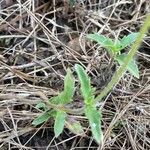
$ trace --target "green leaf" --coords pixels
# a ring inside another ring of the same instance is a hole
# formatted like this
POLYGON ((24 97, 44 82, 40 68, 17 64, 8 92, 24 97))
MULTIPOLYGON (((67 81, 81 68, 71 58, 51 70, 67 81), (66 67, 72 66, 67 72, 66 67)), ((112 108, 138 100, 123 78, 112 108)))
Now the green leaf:
POLYGON ((70 69, 67 69, 67 74, 64 81, 64 90, 60 95, 61 103, 64 104, 71 102, 75 91, 75 82, 74 78, 70 69))
POLYGON ((112 39, 109 38, 104 36, 105 35, 101 35, 97 33, 93 33, 95 34, 88 34, 87 37, 88 38, 92 40, 92 41, 96 41, 98 43, 102 46, 106 48, 108 47, 109 48, 113 46, 114 45, 114 41, 113 43, 112 39))
POLYGON ((88 38, 93 41, 95 41, 101 45, 103 47, 108 49, 109 51, 107 52, 111 53, 112 56, 112 50, 114 47, 115 46, 113 41, 111 41, 113 40, 109 38, 104 36, 97 33, 93 33, 95 34, 91 34, 87 35, 87 39, 88 38))
POLYGON ((102 117, 99 111, 98 110, 97 111, 95 107, 91 106, 87 106, 85 109, 85 114, 89 121, 92 133, 93 136, 96 141, 100 144, 102 142, 103 138, 103 134, 101 128, 101 121, 102 117))
POLYGON ((51 117, 52 117, 53 110, 51 110, 49 111, 44 113, 38 117, 33 120, 32 124, 34 125, 38 125, 45 122, 51 117))
POLYGON ((35 106, 35 108, 40 109, 46 110, 46 106, 45 103, 41 102, 39 103, 35 106))
POLYGON ((115 53, 116 54, 122 50, 122 46, 120 41, 118 40, 116 40, 113 47, 112 48, 112 49, 115 53))
POLYGON ((85 135, 83 128, 80 123, 80 122, 72 118, 68 118, 66 122, 66 126, 69 130, 75 134, 80 135, 85 135))
POLYGON ((61 111, 57 111, 56 117, 55 120, 54 129, 55 137, 57 138, 62 132, 64 128, 65 123, 65 119, 67 115, 65 112, 61 111))
POLYGON ((75 0, 69 0, 69 3, 72 8, 75 4, 75 0))
MULTIPOLYGON (((128 64, 127 69, 131 74, 132 75, 137 78, 139 79, 139 70, 135 60, 133 60, 128 64)), ((123 54, 119 55, 115 58, 118 62, 121 66, 124 62, 126 60, 124 59, 128 56, 126 54, 123 54)))
POLYGON ((53 104, 60 104, 61 100, 59 96, 60 95, 56 96, 55 96, 49 99, 49 102, 53 104))
POLYGON ((70 69, 67 69, 67 75, 65 76, 64 83, 64 89, 60 94, 56 96, 51 98, 49 101, 50 103, 57 104, 66 104, 72 101, 73 96, 75 91, 75 82, 74 78, 70 69))
POLYGON ((138 37, 139 33, 132 33, 128 35, 123 37, 120 41, 122 46, 121 50, 122 49, 123 49, 128 46, 134 42, 135 42, 136 38, 138 37))
POLYGON ((88 104, 92 104, 94 100, 94 97, 93 92, 94 92, 93 88, 92 88, 90 83, 90 79, 87 74, 85 70, 84 71, 83 67, 77 64, 75 65, 75 69, 77 73, 79 80, 81 84, 81 89, 82 95, 84 98, 85 103, 88 104))

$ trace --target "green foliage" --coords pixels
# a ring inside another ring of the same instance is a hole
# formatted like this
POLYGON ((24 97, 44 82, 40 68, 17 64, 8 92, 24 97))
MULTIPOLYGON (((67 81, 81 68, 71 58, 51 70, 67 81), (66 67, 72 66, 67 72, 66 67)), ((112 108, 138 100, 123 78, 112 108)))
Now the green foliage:
POLYGON ((75 91, 75 81, 70 69, 67 70, 67 75, 65 76, 64 83, 64 89, 58 96, 52 97, 49 101, 54 104, 66 104, 72 101, 73 96, 75 91))
POLYGON ((140 33, 132 33, 128 35, 123 37, 120 41, 121 45, 121 50, 125 48, 134 42, 135 42, 136 39, 139 34, 140 33))
MULTIPOLYGON (((64 105, 70 103, 72 100, 75 90, 75 81, 70 69, 67 70, 67 75, 65 76, 64 83, 64 89, 60 94, 56 96, 51 98, 49 101, 49 103, 60 105, 64 105)), ((31 123, 34 125, 38 125, 45 122, 46 121, 51 117, 54 117, 55 121, 54 128, 55 136, 58 137, 61 133, 63 130, 65 122, 66 115, 68 115, 63 111, 59 110, 58 111, 56 107, 56 110, 53 110, 53 109, 46 112, 37 118, 31 123)), ((46 105, 41 102, 42 103, 37 104, 36 108, 46 108, 46 105)))
MULTIPOLYGON (((132 59, 131 62, 130 61, 127 67, 127 70, 133 75, 137 78, 139 78, 139 70, 137 65, 135 61, 135 60, 132 59)), ((125 59, 126 59, 127 55, 126 54, 123 54, 116 56, 116 59, 121 66, 123 64, 125 59)))
MULTIPOLYGON (((113 42, 114 46, 113 49, 110 44, 112 40, 110 39, 107 40, 104 36, 100 36, 103 41, 99 39, 99 43, 103 43, 104 47, 108 46, 106 47, 114 54, 115 58, 121 66, 120 67, 115 73, 112 79, 96 98, 95 97, 93 88, 91 86, 90 79, 87 74, 83 67, 79 65, 75 65, 75 67, 79 80, 81 84, 81 92, 84 99, 84 112, 89 122, 94 139, 99 143, 101 143, 103 139, 103 134, 101 128, 101 123, 102 117, 100 109, 99 112, 96 107, 96 102, 100 101, 103 97, 105 97, 116 84, 120 80, 121 76, 125 73, 127 66, 129 71, 134 70, 134 76, 138 77, 138 69, 136 64, 133 58, 143 39, 145 34, 150 26, 149 19, 150 21, 150 14, 149 14, 146 19, 143 26, 142 27, 135 43, 131 48, 131 51, 127 54, 129 55, 121 54, 120 55, 120 50, 124 48, 130 44, 135 41, 136 34, 132 34, 128 36, 123 38, 122 40, 113 42)), ((81 125, 78 121, 74 120, 68 119, 69 113, 72 112, 70 108, 63 106, 71 102, 73 97, 75 88, 74 87, 74 79, 70 70, 67 70, 67 74, 64 81, 64 89, 61 93, 54 97, 50 99, 49 103, 49 107, 45 107, 42 103, 35 106, 39 109, 43 108, 45 112, 33 121, 32 124, 37 125, 38 125, 46 121, 51 117, 55 118, 54 128, 55 136, 58 137, 62 132, 64 128, 65 123, 68 128, 74 133, 80 134, 84 133, 83 129, 81 125), (51 109, 48 108, 51 107, 51 109)), ((74 110, 74 114, 78 113, 74 110)), ((94 37, 92 34, 91 38, 92 40, 92 36, 94 37)), ((98 37, 97 34, 96 37, 98 37)), ((46 105, 48 104, 47 102, 46 105)))
POLYGON ((43 123, 47 121, 49 120, 47 119, 50 119, 54 113, 54 111, 52 110, 48 111, 43 113, 43 114, 36 118, 34 120, 32 123, 34 125, 38 125, 43 123))
POLYGON ((96 42, 101 45, 101 46, 106 48, 110 54, 111 55, 112 55, 112 51, 111 50, 114 46, 114 41, 113 43, 112 39, 109 38, 104 36, 97 33, 93 33, 95 34, 91 34, 87 35, 87 38, 91 39, 91 40, 96 42))
POLYGON ((62 104, 66 104, 72 101, 73 95, 74 95, 75 87, 75 81, 70 69, 68 69, 67 72, 67 74, 64 81, 64 90, 60 95, 60 97, 59 95, 62 104))
POLYGON ((97 33, 93 33, 95 34, 91 34, 87 35, 88 38, 92 40, 97 42, 98 43, 102 46, 106 48, 111 49, 114 44, 114 41, 113 43, 112 39, 109 38, 104 36, 105 35, 101 35, 97 33))
MULTIPOLYGON (((114 41, 111 39, 102 35, 97 34, 99 33, 93 33, 95 34, 91 34, 87 35, 87 38, 91 39, 92 41, 96 41, 98 43, 103 47, 107 49, 109 54, 110 54, 111 57, 116 57, 113 59, 117 60, 117 62, 121 65, 123 64, 125 59, 124 58, 125 53, 124 55, 120 54, 122 49, 126 48, 128 46, 134 42, 135 42, 136 38, 138 37, 139 33, 132 33, 127 36, 125 36, 120 40, 116 40, 114 41)), ((132 60, 127 67, 127 69, 131 74, 137 78, 139 78, 139 72, 138 67, 134 60, 132 60)))
POLYGON ((90 80, 90 79, 85 71, 82 66, 81 66, 77 64, 75 65, 75 69, 78 75, 79 81, 80 79, 81 87, 81 92, 83 97, 86 104, 90 104, 93 103, 94 98, 93 91, 94 93, 94 89, 91 87, 90 80))
POLYGON ((102 142, 103 138, 103 136, 101 128, 101 121, 102 117, 101 116, 100 111, 97 110, 96 107, 92 106, 87 106, 85 109, 85 113, 87 118, 88 118, 91 128, 93 136, 98 143, 100 144, 102 142))
POLYGON ((53 97, 49 99, 49 102, 53 104, 59 104, 61 102, 60 95, 53 97))
POLYGON ((69 3, 72 8, 75 4, 75 0, 69 0, 69 3))
POLYGON ((67 114, 65 112, 61 111, 57 111, 56 117, 55 120, 54 129, 55 137, 58 137, 62 132, 64 128, 65 122, 65 121, 67 114))
POLYGON ((45 103, 41 102, 37 104, 35 108, 40 109, 46 110, 46 106, 45 103))
MULTIPOLYGON (((90 127, 91 125, 91 130, 94 138, 98 143, 102 142, 102 136, 103 134, 101 128, 101 115, 100 111, 97 110, 95 105, 94 102, 94 88, 92 88, 89 77, 85 70, 84 71, 83 67, 77 64, 76 63, 75 67, 79 80, 81 84, 81 93, 84 99, 85 107, 85 111, 84 109, 85 114, 89 121, 90 127)), ((84 134, 83 128, 79 122, 75 120, 72 120, 67 118, 67 113, 63 110, 59 109, 57 109, 62 107, 60 107, 53 109, 49 110, 48 110, 41 115, 32 122, 33 125, 38 125, 45 122, 46 121, 51 117, 53 117, 55 119, 54 128, 55 137, 58 137, 62 132, 66 122, 66 126, 74 133, 79 134, 84 134)), ((73 96, 75 91, 75 81, 73 76, 71 72, 72 71, 68 69, 67 72, 67 74, 64 81, 64 89, 60 94, 56 96, 51 98, 49 101, 49 103, 53 104, 53 105, 64 106, 72 101, 73 96)), ((48 109, 45 104, 41 102, 36 106, 37 108, 48 109)))
POLYGON ((81 92, 84 98, 85 106, 85 114, 89 121, 91 128, 94 139, 99 143, 102 142, 102 136, 103 138, 102 134, 103 135, 101 128, 101 117, 100 113, 96 108, 95 103, 93 103, 94 101, 94 94, 93 89, 91 85, 90 80, 86 72, 83 68, 83 67, 77 64, 76 66, 75 64, 75 68, 79 79, 81 84, 81 92))

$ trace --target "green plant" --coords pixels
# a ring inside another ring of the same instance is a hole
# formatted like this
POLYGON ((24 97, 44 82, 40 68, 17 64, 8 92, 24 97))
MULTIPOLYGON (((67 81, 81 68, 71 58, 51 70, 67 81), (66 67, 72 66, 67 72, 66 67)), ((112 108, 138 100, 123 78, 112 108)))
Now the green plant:
MULTIPOLYGON (((92 41, 96 41, 98 43, 103 47, 107 49, 108 52, 112 59, 114 59, 120 64, 118 65, 122 65, 124 63, 125 59, 127 56, 127 54, 121 54, 121 50, 122 50, 134 42, 135 42, 136 39, 139 34, 140 33, 132 33, 127 36, 125 36, 120 40, 115 40, 115 41, 103 35, 97 34, 99 33, 93 33, 95 34, 90 34, 86 37, 88 38, 92 40, 92 41)), ((139 78, 139 72, 138 67, 134 59, 132 59, 129 64, 128 63, 127 69, 132 75, 138 78, 139 78)), ((113 62, 112 60, 111 62, 113 62)))
POLYGON ((75 4, 75 0, 69 0, 69 4, 72 8, 75 4))
MULTIPOLYGON (((103 141, 103 136, 101 128, 101 119, 102 121, 101 110, 99 112, 96 107, 96 103, 106 96, 110 91, 119 81, 122 76, 126 71, 130 62, 131 62, 144 37, 146 32, 148 31, 148 27, 150 27, 150 14, 149 14, 146 19, 137 37, 135 42, 132 46, 131 49, 127 55, 128 56, 124 58, 123 62, 119 68, 115 73, 112 78, 112 79, 108 84, 101 92, 96 98, 94 94, 95 89, 91 86, 90 81, 90 79, 87 74, 83 67, 79 65, 75 65, 75 69, 77 73, 79 80, 81 84, 81 93, 84 99, 84 107, 80 109, 77 109, 73 110, 65 106, 67 105, 67 104, 72 102, 72 100, 75 90, 75 83, 71 70, 67 69, 67 74, 64 81, 64 89, 58 96, 52 97, 49 101, 45 101, 38 104, 37 104, 36 108, 41 110, 44 112, 39 117, 35 118, 32 124, 37 125, 46 122, 49 118, 53 117, 55 121, 54 125, 54 129, 55 135, 57 138, 62 132, 65 124, 73 133, 80 134, 84 134, 83 129, 80 123, 74 119, 70 119, 71 116, 69 114, 81 115, 84 113, 88 119, 90 124, 93 136, 98 143, 104 142, 103 141)), ((114 124, 111 124, 112 130, 115 123, 114 121, 114 124)), ((105 136, 104 141, 106 138, 105 136)), ((108 131, 111 132, 111 130, 108 131)))
POLYGON ((124 62, 114 74, 111 80, 108 84, 95 99, 95 104, 97 101, 101 101, 111 90, 119 81, 124 73, 125 73, 129 64, 133 59, 137 51, 140 46, 141 43, 145 36, 145 35, 147 32, 150 26, 150 21, 149 23, 150 18, 150 14, 148 14, 145 20, 143 25, 140 30, 138 37, 137 37, 135 42, 131 47, 131 49, 127 55, 127 56, 124 61, 124 62))
MULTIPOLYGON (((97 110, 94 101, 94 88, 91 87, 90 80, 87 74, 83 68, 83 67, 79 65, 75 65, 75 69, 79 78, 79 80, 81 84, 81 92, 84 99, 85 106, 84 111, 85 114, 89 121, 93 135, 93 136, 98 143, 100 143, 102 140, 101 121, 101 112, 97 110)), ((63 110, 57 108, 53 109, 50 110, 50 109, 46 107, 45 103, 40 103, 36 105, 37 110, 38 109, 41 109, 45 111, 44 113, 35 119, 34 120, 32 123, 34 125, 38 125, 45 122, 52 117, 53 117, 55 121, 54 126, 54 132, 56 137, 58 137, 62 132, 64 128, 65 122, 66 124, 66 125, 72 132, 80 134, 83 134, 83 129, 79 122, 75 120, 70 120, 68 114, 63 110)), ((68 69, 67 72, 67 74, 64 81, 64 89, 59 95, 54 97, 49 100, 49 103, 57 105, 61 105, 61 108, 68 104, 68 103, 72 102, 73 94, 74 96, 75 86, 75 82, 72 74, 70 69, 68 69)))
MULTIPOLYGON (((67 74, 64 81, 64 90, 57 96, 50 99, 49 102, 50 103, 61 106, 61 107, 64 106, 71 102, 74 94, 75 88, 75 81, 72 74, 70 69, 68 69, 67 72, 67 74)), ((59 107, 54 110, 49 110, 49 109, 40 116, 33 121, 32 124, 37 125, 38 125, 46 121, 51 117, 54 117, 55 120, 54 127, 55 136, 58 137, 61 133, 63 130, 65 124, 65 120, 67 116, 67 113, 63 110, 59 109, 60 107, 59 107)), ((38 105, 38 109, 40 106, 40 108, 44 106, 43 104, 38 105)), ((44 109, 46 109, 45 106, 44 109)))
POLYGON ((84 111, 87 118, 88 118, 91 128, 93 136, 99 144, 100 143, 101 143, 103 138, 103 134, 101 128, 101 120, 102 116, 101 115, 101 111, 98 111, 96 108, 96 103, 94 101, 95 97, 94 95, 95 89, 91 87, 90 79, 85 71, 82 66, 78 65, 75 65, 75 69, 78 75, 79 80, 81 84, 81 92, 84 99, 85 107, 84 111))

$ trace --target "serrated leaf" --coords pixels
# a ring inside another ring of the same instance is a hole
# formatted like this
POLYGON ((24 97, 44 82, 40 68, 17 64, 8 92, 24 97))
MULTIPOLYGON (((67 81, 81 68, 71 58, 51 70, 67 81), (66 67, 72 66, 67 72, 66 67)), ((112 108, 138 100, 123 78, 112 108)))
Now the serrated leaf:
POLYGON ((80 122, 76 120, 71 118, 72 119, 68 118, 66 122, 66 126, 69 130, 75 134, 80 135, 78 134, 83 135, 85 134, 83 128, 80 123, 80 122))
POLYGON ((69 3, 72 8, 75 4, 75 0, 69 0, 69 3))
POLYGON ((108 46, 108 48, 113 46, 114 44, 114 42, 112 41, 113 40, 103 35, 97 34, 99 33, 95 33, 93 34, 88 34, 87 37, 88 38, 93 41, 95 41, 101 45, 102 46, 107 48, 108 46))
POLYGON ((47 121, 50 117, 52 117, 53 110, 46 112, 41 115, 33 120, 32 124, 34 125, 38 125, 43 123, 47 121))
POLYGON ((64 91, 60 94, 60 98, 63 105, 64 104, 71 102, 75 91, 75 82, 74 78, 70 69, 67 69, 67 74, 64 81, 64 91))
POLYGON ((57 138, 62 132, 64 128, 65 122, 65 121, 67 114, 65 112, 61 111, 57 111, 57 112, 54 125, 54 129, 55 137, 57 138))
POLYGON ((115 46, 113 41, 111 41, 113 40, 109 38, 104 36, 105 35, 101 35, 97 33, 93 33, 95 34, 88 34, 87 37, 88 38, 93 41, 97 42, 98 43, 103 47, 108 49, 109 51, 107 52, 111 53, 112 56, 112 50, 114 47, 115 46))
POLYGON ((60 104, 61 102, 61 100, 59 96, 60 95, 56 96, 55 96, 49 99, 49 102, 53 104, 60 104))
POLYGON ((123 37, 120 41, 122 46, 122 50, 123 49, 128 46, 134 42, 135 42, 136 39, 139 34, 140 33, 132 33, 128 35, 123 37))
POLYGON ((115 54, 116 54, 121 51, 122 47, 121 42, 118 40, 116 40, 113 47, 112 48, 112 52, 113 50, 115 54))
POLYGON ((70 69, 67 69, 67 75, 65 76, 64 83, 64 89, 60 94, 56 96, 51 98, 49 101, 50 103, 57 104, 66 104, 71 102, 75 91, 75 80, 70 69))
MULTIPOLYGON (((132 75, 137 78, 139 79, 139 70, 135 60, 133 60, 128 64, 127 69, 131 74, 132 75)), ((120 54, 122 55, 118 55, 116 58, 116 59, 121 66, 123 64, 125 59, 127 56, 126 54, 120 54)))
POLYGON ((90 104, 93 103, 94 98, 93 91, 94 93, 92 86, 91 88, 90 79, 88 76, 86 72, 83 68, 83 67, 77 64, 75 66, 75 69, 77 73, 81 86, 81 91, 82 95, 84 98, 84 100, 86 104, 90 104))
POLYGON ((95 140, 100 144, 102 142, 103 138, 103 134, 101 128, 101 121, 102 117, 99 111, 98 110, 97 111, 95 107, 91 106, 87 106, 85 109, 85 114, 89 121, 90 126, 91 128, 92 134, 95 140))
POLYGON ((35 108, 40 109, 46 110, 46 106, 45 103, 41 102, 39 103, 35 106, 35 108))

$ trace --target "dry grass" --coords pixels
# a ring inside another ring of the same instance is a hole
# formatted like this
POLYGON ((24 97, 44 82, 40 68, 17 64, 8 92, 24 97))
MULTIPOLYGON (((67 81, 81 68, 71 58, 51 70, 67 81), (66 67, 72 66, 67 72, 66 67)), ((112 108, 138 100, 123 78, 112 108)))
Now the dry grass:
MULTIPOLYGON (((143 22, 146 14, 150 9, 149 0, 132 0, 128 1, 118 0, 106 1, 91 0, 83 1, 77 0, 75 7, 71 8, 66 0, 56 0, 51 1, 41 0, 23 1, 17 0, 14 2, 11 0, 1 0, 0 5, 0 96, 0 149, 4 150, 8 149, 53 150, 58 149, 70 150, 80 149, 93 150, 101 148, 93 141, 86 124, 86 118, 82 116, 75 116, 85 127, 86 136, 73 135, 67 128, 57 140, 54 136, 52 125, 53 119, 39 127, 34 127, 31 123, 34 118, 41 113, 34 108, 36 104, 43 100, 41 93, 49 98, 56 94, 62 89, 64 76, 68 67, 73 69, 74 63, 79 63, 85 66, 90 75, 94 86, 96 86, 98 91, 101 91, 104 86, 109 82, 114 71, 114 67, 107 73, 104 71, 107 69, 110 59, 104 50, 99 46, 89 42, 85 37, 87 33, 96 32, 115 38, 121 37, 129 33, 138 31, 143 22)), ((103 149, 108 150, 112 149, 117 150, 150 150, 150 47, 149 33, 140 48, 137 55, 137 59, 140 70, 140 80, 136 79, 126 73, 119 83, 107 97, 99 104, 103 114, 102 126, 104 135, 104 142, 103 149)), ((72 107, 76 107, 82 105, 82 100, 78 99, 72 107)))

